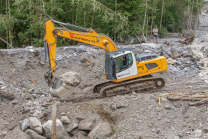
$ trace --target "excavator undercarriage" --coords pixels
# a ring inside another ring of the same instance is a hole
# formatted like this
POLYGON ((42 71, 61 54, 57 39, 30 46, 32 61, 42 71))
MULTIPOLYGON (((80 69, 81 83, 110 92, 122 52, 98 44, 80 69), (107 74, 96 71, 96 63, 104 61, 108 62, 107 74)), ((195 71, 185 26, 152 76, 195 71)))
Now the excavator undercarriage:
POLYGON ((139 93, 150 92, 154 91, 154 92, 159 90, 165 86, 165 82, 163 78, 161 78, 151 77, 150 75, 141 78, 137 78, 132 80, 125 81, 121 83, 117 83, 109 81, 110 82, 106 82, 99 84, 97 84, 94 88, 94 93, 101 93, 103 97, 107 97, 112 96, 129 93, 134 92, 139 93))

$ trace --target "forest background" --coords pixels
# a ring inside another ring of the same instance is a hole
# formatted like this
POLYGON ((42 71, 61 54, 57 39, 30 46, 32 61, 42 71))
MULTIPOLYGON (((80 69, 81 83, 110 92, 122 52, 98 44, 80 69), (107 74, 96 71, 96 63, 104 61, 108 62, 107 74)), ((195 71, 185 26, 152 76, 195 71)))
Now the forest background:
MULTIPOLYGON (((159 29, 159 36, 161 37, 165 36, 169 32, 180 32, 184 29, 191 29, 196 30, 199 15, 204 2, 203 0, 1 0, 0 7, 0 47, 5 49, 30 46, 39 47, 43 47, 43 40, 45 32, 44 29, 44 23, 48 20, 53 19, 61 22, 73 24, 82 27, 95 29, 107 35, 118 43, 129 43, 130 38, 136 38, 138 42, 145 41, 145 36, 152 36, 152 30, 156 24, 159 29)), ((75 44, 77 42, 62 38, 57 41, 58 46, 69 45, 75 44)))

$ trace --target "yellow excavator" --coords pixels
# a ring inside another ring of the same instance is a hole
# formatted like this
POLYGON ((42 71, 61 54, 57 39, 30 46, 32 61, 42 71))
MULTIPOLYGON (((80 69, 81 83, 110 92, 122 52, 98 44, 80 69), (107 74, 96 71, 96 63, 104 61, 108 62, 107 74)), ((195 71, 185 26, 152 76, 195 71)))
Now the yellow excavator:
POLYGON ((63 37, 72 40, 92 45, 98 47, 106 51, 105 58, 105 71, 104 75, 108 82, 101 83, 94 86, 94 93, 101 93, 103 97, 114 96, 114 95, 128 93, 133 91, 135 92, 156 91, 164 87, 165 83, 164 78, 157 78, 150 75, 167 70, 167 62, 165 57, 157 54, 141 54, 135 55, 131 48, 117 49, 116 44, 108 37, 92 29, 87 29, 73 25, 68 23, 64 23, 54 20, 50 20, 45 23, 45 35, 44 39, 45 51, 45 55, 49 58, 50 70, 45 74, 45 78, 49 86, 51 86, 51 91, 58 96, 62 98, 70 96, 74 91, 73 87, 62 81, 58 78, 54 76, 56 69, 56 50, 57 36, 63 37), (60 25, 72 28, 80 31, 72 31, 67 28, 59 27, 55 27, 54 23, 60 24, 60 25))

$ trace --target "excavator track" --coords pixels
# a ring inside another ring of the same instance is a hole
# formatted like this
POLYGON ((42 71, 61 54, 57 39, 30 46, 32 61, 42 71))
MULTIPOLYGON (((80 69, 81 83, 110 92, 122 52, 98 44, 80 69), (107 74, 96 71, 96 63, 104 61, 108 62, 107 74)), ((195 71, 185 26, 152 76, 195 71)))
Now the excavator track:
POLYGON ((134 81, 140 79, 144 79, 145 77, 145 79, 154 77, 151 75, 146 75, 148 76, 144 76, 142 77, 136 78, 129 80, 117 83, 118 82, 112 82, 110 81, 98 84, 94 86, 94 93, 100 93, 100 90, 105 87, 107 86, 114 85, 118 85, 122 83, 126 83, 130 81, 134 81))
POLYGON ((161 89, 165 86, 165 82, 163 78, 159 78, 148 76, 146 76, 142 78, 138 78, 122 82, 123 83, 106 82, 99 84, 97 84, 94 88, 94 94, 90 95, 77 97, 73 98, 59 99, 55 99, 55 100, 63 102, 73 102, 73 103, 89 101, 95 99, 101 99, 104 97, 109 97, 117 95, 125 94, 130 93, 133 91, 137 93, 148 93, 155 92, 161 89))
POLYGON ((103 97, 107 97, 114 96, 116 95, 129 93, 133 91, 134 92, 141 93, 146 92, 150 92, 159 90, 165 86, 165 82, 163 78, 150 77, 150 78, 137 79, 128 81, 122 83, 116 84, 108 82, 107 83, 103 83, 96 88, 94 88, 94 91, 96 91, 102 94, 103 97))

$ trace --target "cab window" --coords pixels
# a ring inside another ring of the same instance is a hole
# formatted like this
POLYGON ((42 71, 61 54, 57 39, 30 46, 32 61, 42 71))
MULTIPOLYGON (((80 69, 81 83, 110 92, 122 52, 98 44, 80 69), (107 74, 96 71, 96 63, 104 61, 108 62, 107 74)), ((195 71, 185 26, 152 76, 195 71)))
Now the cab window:
POLYGON ((128 55, 124 55, 116 58, 116 73, 118 73, 127 69, 132 66, 133 62, 133 59, 131 54, 126 54, 128 55))

